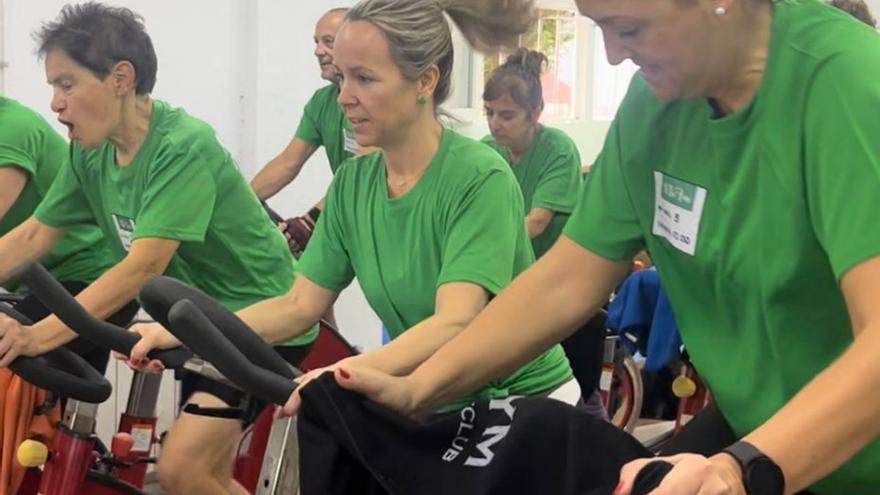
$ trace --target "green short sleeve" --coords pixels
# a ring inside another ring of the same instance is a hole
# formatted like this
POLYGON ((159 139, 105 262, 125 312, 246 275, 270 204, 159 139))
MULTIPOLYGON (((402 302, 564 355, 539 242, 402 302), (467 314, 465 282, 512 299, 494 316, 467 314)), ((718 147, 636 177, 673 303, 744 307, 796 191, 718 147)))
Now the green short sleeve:
MULTIPOLYGON (((41 122, 34 122, 36 119, 23 109, 19 111, 15 107, 11 111, 4 113, 2 124, 0 128, 0 167, 15 166, 21 169, 31 177, 35 175, 37 167, 36 158, 42 150, 45 130, 45 126, 40 126, 35 124, 45 124, 41 122)), ((0 105, 5 105, 7 100, 1 100, 0 105)))
POLYGON ((808 201, 814 230, 831 263, 835 275, 838 279, 855 264, 880 254, 880 230, 878 220, 880 209, 880 110, 880 86, 876 82, 880 74, 880 50, 874 49, 867 53, 861 50, 852 50, 832 60, 819 70, 812 84, 805 119, 806 163, 805 167, 808 201), (828 125, 831 115, 839 116, 834 121, 836 125, 828 125), (865 70, 875 75, 866 78, 865 70))
POLYGON ((644 238, 632 200, 624 178, 619 131, 621 122, 615 121, 611 128, 599 157, 586 178, 581 192, 579 201, 563 232, 567 236, 585 248, 607 259, 616 260, 631 259, 644 245, 644 238))
POLYGON ((197 148, 189 148, 185 151, 158 158, 157 162, 151 165, 149 174, 135 225, 133 239, 156 237, 184 241, 203 241, 209 226, 217 198, 215 181, 208 171, 208 168, 197 155, 197 148))
POLYGON ((540 178, 534 193, 531 208, 544 208, 559 213, 571 213, 577 203, 579 190, 581 183, 581 172, 579 155, 573 143, 563 143, 564 148, 549 157, 549 163, 540 178))
POLYGON ((0 141, 0 168, 13 167, 17 168, 26 173, 29 177, 33 177, 36 173, 36 164, 34 161, 33 154, 15 144, 7 142, 0 141))
POLYGON ((51 227, 58 228, 63 228, 75 225, 95 222, 94 213, 83 191, 81 182, 76 172, 75 163, 63 165, 46 196, 35 211, 34 215, 41 222, 51 227))
POLYGON ((304 108, 302 116, 294 136, 313 145, 319 146, 323 145, 323 141, 319 125, 322 103, 320 96, 324 93, 317 92, 307 103, 304 108))
POLYGON ((524 217, 521 194, 513 174, 497 170, 492 170, 471 184, 463 193, 449 214, 446 226, 446 236, 443 242, 442 268, 436 285, 456 281, 473 282, 495 295, 508 285, 521 268, 531 263, 533 256, 525 240, 524 217), (523 257, 531 258, 524 262, 523 257))
POLYGON ((346 248, 343 216, 340 207, 340 202, 342 182, 338 173, 331 184, 326 197, 325 207, 318 221, 314 232, 305 251, 302 256, 298 265, 298 272, 316 284, 329 290, 339 292, 350 284, 355 276, 348 250, 346 248))

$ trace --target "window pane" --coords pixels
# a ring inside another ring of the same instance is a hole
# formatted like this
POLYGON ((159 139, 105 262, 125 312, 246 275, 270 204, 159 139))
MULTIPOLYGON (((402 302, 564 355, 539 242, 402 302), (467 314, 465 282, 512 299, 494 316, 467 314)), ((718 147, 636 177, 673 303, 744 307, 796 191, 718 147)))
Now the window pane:
POLYGON ((560 17, 556 24, 558 29, 554 40, 555 48, 553 52, 554 59, 549 68, 542 78, 543 94, 545 102, 545 111, 550 115, 565 117, 572 117, 574 113, 574 90, 576 81, 577 67, 576 25, 573 16, 560 17))
MULTIPOLYGON (((558 117, 572 117, 574 113, 574 100, 573 89, 576 82, 577 66, 577 45, 576 41, 577 25, 577 15, 573 10, 563 9, 540 9, 537 19, 519 39, 519 46, 543 52, 548 57, 548 65, 542 76, 543 95, 545 102, 544 115, 558 117)), ((507 57, 508 53, 497 53, 484 56, 483 71, 483 81, 487 81, 493 72, 507 57)))
POLYGON ((530 26, 526 33, 520 36, 519 46, 528 48, 533 50, 538 49, 538 34, 541 24, 541 16, 540 14, 537 20, 530 26))

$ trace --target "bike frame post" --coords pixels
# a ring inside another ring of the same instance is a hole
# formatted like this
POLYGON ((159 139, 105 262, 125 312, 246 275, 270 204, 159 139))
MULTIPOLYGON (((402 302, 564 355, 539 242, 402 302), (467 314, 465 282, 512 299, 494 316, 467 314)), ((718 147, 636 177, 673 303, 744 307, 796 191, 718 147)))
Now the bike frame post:
POLYGON ((130 433, 135 441, 129 455, 119 460, 134 464, 129 468, 119 468, 115 470, 119 479, 138 487, 143 487, 148 467, 146 463, 136 461, 150 456, 157 438, 156 431, 157 418, 156 413, 162 375, 139 372, 135 372, 132 383, 126 409, 120 416, 119 433, 130 433))
POLYGON ((265 452, 259 482, 254 495, 277 495, 299 493, 299 459, 296 418, 294 417, 274 421, 271 430, 265 452), (295 487, 296 493, 290 490, 295 487))
POLYGON ((67 405, 63 420, 49 447, 49 458, 44 466, 39 485, 39 493, 46 495, 77 495, 85 480, 86 474, 95 461, 93 450, 97 439, 93 433, 96 420, 98 405, 71 400, 67 405))

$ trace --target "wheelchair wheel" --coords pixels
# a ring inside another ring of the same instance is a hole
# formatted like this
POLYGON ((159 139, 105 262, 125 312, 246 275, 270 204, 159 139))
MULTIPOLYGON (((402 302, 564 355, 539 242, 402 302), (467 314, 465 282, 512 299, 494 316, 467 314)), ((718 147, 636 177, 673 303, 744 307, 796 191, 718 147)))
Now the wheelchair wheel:
POLYGON ((608 403, 609 416, 614 425, 630 433, 634 430, 641 413, 643 398, 643 385, 640 372, 634 360, 621 349, 618 349, 615 361, 608 403))

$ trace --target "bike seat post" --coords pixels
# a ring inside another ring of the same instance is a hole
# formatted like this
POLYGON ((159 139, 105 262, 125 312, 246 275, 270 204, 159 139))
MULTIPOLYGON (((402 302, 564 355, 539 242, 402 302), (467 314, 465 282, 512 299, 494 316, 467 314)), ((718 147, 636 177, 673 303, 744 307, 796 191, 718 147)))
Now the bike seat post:
POLYGON ((286 419, 274 421, 266 447, 260 476, 255 495, 279 495, 290 492, 290 487, 299 487, 299 457, 296 420, 294 416, 286 419))
POLYGON ((137 487, 142 487, 145 482, 147 464, 137 460, 150 456, 156 437, 156 412, 162 375, 135 371, 133 376, 128 399, 126 409, 121 415, 117 434, 131 434, 132 446, 127 455, 118 460, 134 464, 129 467, 120 467, 116 469, 115 473, 118 478, 137 487))
POLYGON ((158 402, 162 375, 135 371, 126 408, 126 414, 137 417, 144 418, 155 416, 156 407, 158 402))
POLYGON ((63 426, 78 435, 87 436, 92 434, 95 428, 98 408, 98 404, 93 404, 75 400, 69 400, 66 406, 62 422, 63 426))

